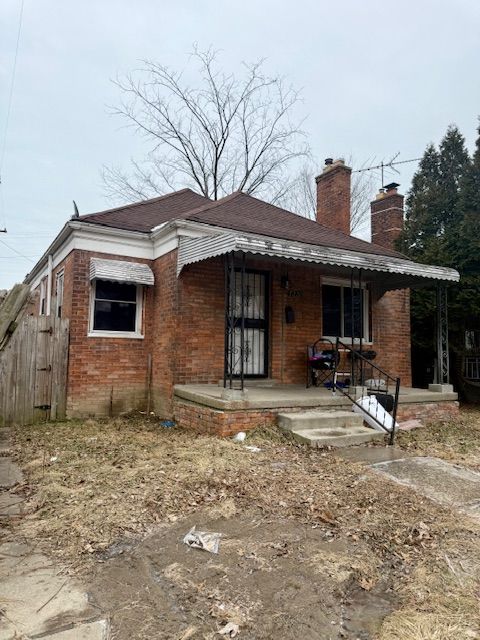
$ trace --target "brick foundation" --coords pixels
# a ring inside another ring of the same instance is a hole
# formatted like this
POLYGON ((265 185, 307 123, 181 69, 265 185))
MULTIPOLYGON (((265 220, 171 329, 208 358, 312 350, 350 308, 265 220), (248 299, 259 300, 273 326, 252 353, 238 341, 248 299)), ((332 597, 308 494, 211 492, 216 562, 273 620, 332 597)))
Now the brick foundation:
POLYGON ((425 424, 436 421, 447 420, 454 418, 459 414, 459 403, 456 401, 443 401, 441 402, 431 402, 404 404, 399 404, 397 415, 397 421, 402 422, 407 420, 416 419, 425 424))
MULTIPOLYGON (((239 410, 224 411, 182 400, 176 399, 174 403, 174 415, 176 423, 181 427, 202 433, 227 437, 239 432, 264 427, 270 427, 276 425, 276 417, 278 413, 292 413, 309 410, 308 408, 286 408, 239 410)), ((426 425, 430 422, 450 419, 459 414, 459 403, 455 401, 445 401, 443 402, 434 402, 403 404, 399 405, 397 419, 401 422, 412 419, 417 419, 426 425)))

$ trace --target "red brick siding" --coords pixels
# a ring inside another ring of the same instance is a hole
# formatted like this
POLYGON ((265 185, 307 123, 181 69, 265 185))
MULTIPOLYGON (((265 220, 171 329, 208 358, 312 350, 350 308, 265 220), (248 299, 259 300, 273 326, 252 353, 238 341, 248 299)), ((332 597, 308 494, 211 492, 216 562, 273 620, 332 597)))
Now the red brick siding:
MULTIPOLYGON (((266 260, 248 258, 247 267, 268 271, 270 284, 270 354, 268 375, 282 383, 304 383, 306 378, 305 363, 307 345, 317 340, 322 335, 321 282, 321 271, 308 265, 283 266, 266 260), (289 325, 285 321, 285 306, 291 306, 295 314, 295 322, 289 325), (281 276, 288 273, 290 295, 281 286, 281 276)), ((192 265, 183 270, 179 282, 179 329, 177 337, 176 373, 175 379, 177 383, 217 383, 223 375, 224 331, 224 287, 223 264, 221 259, 213 259, 192 265)), ((403 385, 410 386, 410 332, 409 291, 388 292, 373 302, 372 322, 373 348, 378 354, 376 362, 390 373, 401 376, 403 385)))
MULTIPOLYGON (((55 269, 53 281, 55 287, 55 275, 61 268, 65 269, 63 316, 70 318, 71 335, 68 392, 68 415, 105 414, 138 409, 146 410, 149 354, 152 359, 151 384, 151 409, 166 417, 172 415, 173 385, 177 383, 217 383, 223 376, 224 336, 224 282, 223 259, 217 258, 186 266, 178 279, 176 272, 176 250, 153 261, 142 261, 150 264, 155 274, 155 287, 145 289, 144 312, 144 339, 88 337, 90 295, 89 264, 92 256, 121 259, 117 256, 75 250, 55 269)), ((309 265, 283 265, 264 259, 248 258, 248 267, 267 271, 270 287, 270 334, 268 375, 280 382, 303 384, 306 378, 305 363, 307 344, 311 344, 322 335, 321 318, 321 271, 309 265), (295 312, 295 323, 285 323, 285 308, 288 304, 295 312), (289 292, 281 287, 281 276, 288 274, 289 292)), ((373 347, 378 353, 377 362, 388 371, 402 376, 402 384, 410 384, 409 315, 408 292, 389 292, 373 303, 373 347)))
POLYGON ((442 402, 414 403, 406 404, 400 404, 398 408, 397 417, 397 421, 402 422, 407 420, 416 419, 426 424, 438 421, 448 420, 456 417, 459 413, 459 403, 456 401, 444 401, 442 402))
POLYGON ((371 230, 372 242, 379 245, 393 250, 396 239, 399 237, 404 224, 403 211, 404 195, 398 194, 396 190, 384 195, 380 194, 378 199, 371 202, 371 230))
POLYGON ((410 290, 388 291, 380 297, 374 296, 372 308, 372 331, 374 338, 374 348, 377 352, 375 363, 392 375, 400 377, 402 386, 411 386, 411 343, 410 320, 410 290))
MULTIPOLYGON (((276 424, 276 417, 278 413, 297 412, 298 409, 287 408, 223 411, 177 399, 174 404, 174 413, 176 422, 180 427, 190 429, 198 432, 218 435, 225 438, 241 431, 247 431, 255 428, 270 427, 276 424)), ((399 404, 398 417, 399 421, 418 419, 425 425, 434 421, 447 420, 456 416, 459 410, 458 402, 451 401, 443 402, 399 404)))
POLYGON ((325 168, 323 173, 316 178, 317 188, 317 221, 321 224, 327 227, 339 230, 350 236, 351 168, 347 167, 342 163, 337 164, 330 165, 325 168))
POLYGON ((178 281, 178 325, 176 358, 176 383, 194 382, 201 383, 216 383, 223 377, 225 309, 224 276, 223 259, 217 258, 189 265, 184 268, 178 281))
MULTIPOLYGON (((89 271, 91 257, 102 257, 123 260, 129 260, 119 256, 76 250, 72 254, 72 275, 71 284, 65 286, 66 302, 64 316, 70 318, 70 341, 67 398, 67 410, 69 416, 92 414, 114 414, 135 409, 145 409, 147 372, 147 360, 152 332, 150 320, 153 293, 151 288, 145 288, 143 310, 144 315, 143 324, 144 339, 93 337, 88 337, 91 287, 89 271), (68 299, 70 295, 71 290, 71 304, 68 299)), ((151 264, 148 260, 135 260, 151 264)))
POLYGON ((178 293, 176 268, 177 260, 177 251, 175 250, 154 261, 152 268, 155 276, 151 314, 152 333, 151 337, 152 367, 152 407, 157 414, 167 417, 172 415, 172 405, 173 389, 177 368, 177 356, 182 350, 182 345, 177 342, 177 335, 181 327, 179 315, 178 293))

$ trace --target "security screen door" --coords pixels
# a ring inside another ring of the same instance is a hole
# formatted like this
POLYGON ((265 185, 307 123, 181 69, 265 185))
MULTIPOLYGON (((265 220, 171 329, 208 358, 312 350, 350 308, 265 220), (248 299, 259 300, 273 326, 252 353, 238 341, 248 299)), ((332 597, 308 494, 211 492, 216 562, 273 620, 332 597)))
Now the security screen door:
MULTIPOLYGON (((265 272, 247 270, 244 275, 244 325, 245 329, 244 336, 244 375, 250 377, 266 377, 268 372, 268 278, 265 272)), ((234 312, 235 328, 232 334, 233 350, 235 355, 233 367, 233 375, 240 375, 241 327, 241 285, 242 275, 239 271, 235 273, 235 291, 236 291, 234 312)))

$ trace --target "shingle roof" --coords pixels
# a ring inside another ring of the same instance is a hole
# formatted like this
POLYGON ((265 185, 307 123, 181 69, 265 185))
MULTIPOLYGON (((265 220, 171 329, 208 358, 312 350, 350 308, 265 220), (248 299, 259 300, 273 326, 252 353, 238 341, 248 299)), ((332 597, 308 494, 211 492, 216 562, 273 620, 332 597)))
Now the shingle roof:
POLYGON ((104 225, 117 228, 147 232, 163 222, 176 219, 183 219, 248 233, 252 233, 281 239, 378 255, 405 257, 399 253, 345 234, 339 231, 331 229, 316 222, 238 191, 217 201, 212 201, 187 189, 158 198, 80 217, 81 221, 104 225))
POLYGON ((210 202, 210 200, 188 189, 178 191, 155 198, 95 213, 80 216, 81 222, 88 222, 121 229, 144 232, 149 232, 154 228, 164 222, 178 218, 184 218, 186 213, 210 202))

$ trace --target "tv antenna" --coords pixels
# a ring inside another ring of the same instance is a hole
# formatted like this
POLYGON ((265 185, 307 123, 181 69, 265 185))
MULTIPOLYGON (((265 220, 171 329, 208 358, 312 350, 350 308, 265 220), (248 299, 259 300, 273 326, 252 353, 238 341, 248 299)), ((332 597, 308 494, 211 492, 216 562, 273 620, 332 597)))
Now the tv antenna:
POLYGON ((353 172, 363 172, 375 170, 381 170, 381 183, 382 189, 384 186, 384 173, 386 169, 390 169, 398 174, 400 173, 396 168, 397 165, 420 161, 422 158, 416 158, 405 160, 397 160, 401 152, 397 152, 389 161, 385 162, 382 160, 379 164, 354 170, 353 172))

